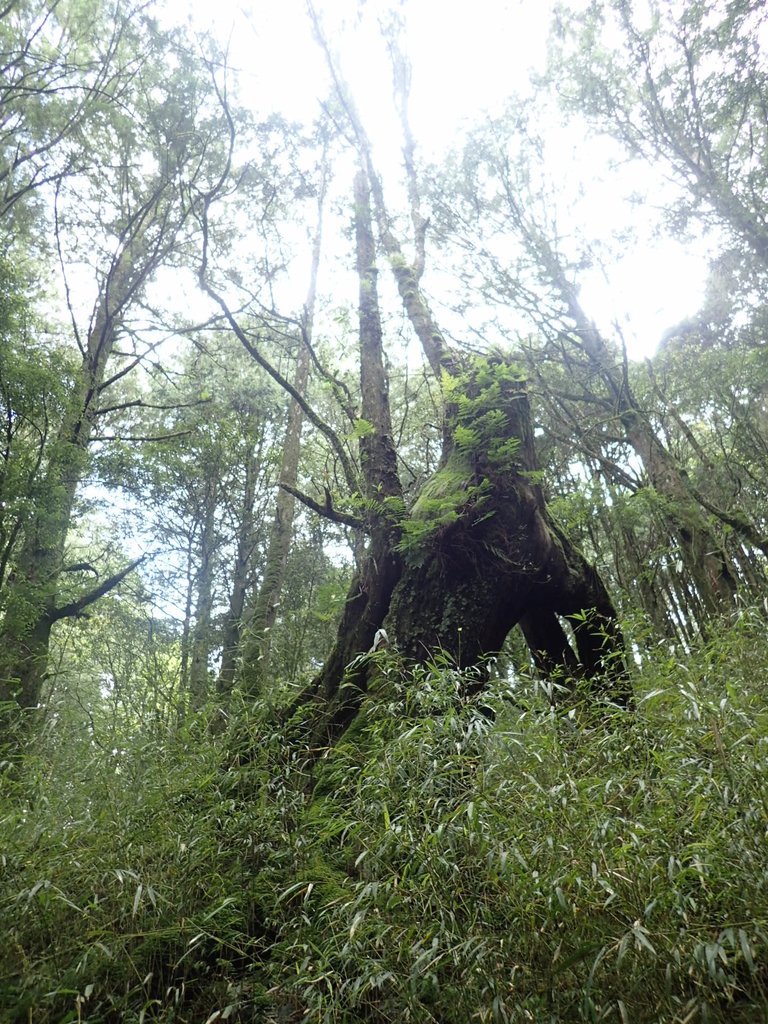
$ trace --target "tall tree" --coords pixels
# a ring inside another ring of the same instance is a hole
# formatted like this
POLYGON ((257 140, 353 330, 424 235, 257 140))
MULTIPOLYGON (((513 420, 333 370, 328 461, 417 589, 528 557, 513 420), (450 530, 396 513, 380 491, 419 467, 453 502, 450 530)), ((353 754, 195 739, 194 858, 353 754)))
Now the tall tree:
POLYGON ((639 401, 621 331, 610 341, 587 313, 578 293, 578 254, 566 257, 558 237, 558 210, 546 192, 546 174, 541 164, 542 138, 526 133, 526 109, 518 109, 474 133, 461 160, 460 201, 441 205, 441 226, 446 238, 472 253, 472 272, 481 274, 484 298, 502 308, 514 302, 530 317, 541 339, 522 348, 529 370, 559 426, 561 436, 569 436, 583 458, 597 461, 617 483, 627 472, 616 466, 609 452, 618 444, 633 451, 640 460, 648 482, 664 500, 670 541, 682 558, 704 611, 702 627, 707 617, 734 608, 738 583, 723 541, 690 483, 686 467, 671 449, 654 421, 655 398, 646 391, 647 403, 639 401), (500 255, 499 237, 516 239, 517 249, 500 255), (477 201, 481 190, 486 198, 485 204, 477 201))
MULTIPOLYGON (((713 243, 710 282, 702 309, 683 324, 670 328, 666 342, 689 356, 688 375, 706 352, 712 365, 715 351, 736 347, 748 361, 765 329, 764 293, 768 268, 768 209, 766 205, 766 140, 765 86, 768 79, 764 45, 766 13, 763 5, 748 1, 698 0, 694 3, 650 3, 641 10, 625 0, 609 0, 575 12, 564 6, 558 12, 550 70, 563 106, 585 117, 592 128, 615 137, 632 159, 642 159, 662 169, 678 188, 665 202, 666 223, 674 233, 704 234, 713 243)), ((707 434, 693 426, 682 399, 671 405, 659 391, 667 422, 701 471, 689 473, 685 485, 718 537, 718 550, 728 545, 734 576, 740 575, 746 593, 760 585, 750 563, 765 556, 767 539, 762 515, 748 512, 738 483, 715 496, 712 484, 726 475, 716 472, 707 434)), ((731 418, 732 399, 716 414, 721 423, 731 418)), ((723 379, 720 369, 711 373, 710 386, 730 376, 733 366, 723 379)), ((713 403, 699 423, 713 424, 713 403)))
MULTIPOLYGON (((395 232, 361 121, 329 55, 339 99, 353 134, 362 166, 356 178, 354 196, 358 299, 361 432, 359 484, 347 454, 328 424, 313 419, 335 448, 362 513, 355 519, 369 533, 369 547, 347 597, 337 638, 321 672, 302 699, 319 701, 316 735, 337 735, 355 716, 368 685, 368 666, 364 657, 384 623, 406 660, 420 660, 440 646, 463 667, 474 665, 500 649, 509 630, 521 620, 541 667, 600 677, 615 700, 628 699, 621 637, 611 600, 598 576, 548 516, 541 489, 530 476, 536 467, 525 380, 504 354, 470 357, 449 346, 421 290, 426 222, 418 209, 419 196, 412 161, 406 161, 416 257, 408 262, 395 232), (372 223, 375 215, 382 250, 391 268, 405 311, 444 396, 444 443, 440 468, 409 512, 405 506, 391 424, 372 223), (559 618, 575 614, 575 647, 571 646, 559 618)), ((307 505, 341 522, 355 521, 326 494, 324 502, 303 496, 307 505)), ((252 344, 232 313, 229 321, 246 345, 252 344)), ((205 262, 200 276, 212 292, 205 262)))
POLYGON ((0 14, 0 204, 0 226, 12 220, 15 231, 28 227, 34 198, 49 186, 93 163, 91 129, 97 118, 109 115, 110 106, 122 100, 138 67, 137 27, 144 19, 141 7, 130 2, 91 0, 74 4, 52 3, 43 6, 31 0, 10 0, 0 14))
MULTIPOLYGON (((274 513, 261 581, 251 610, 247 639, 242 652, 241 674, 247 691, 256 694, 267 675, 270 660, 271 634, 276 621, 294 531, 295 495, 298 479, 304 411, 296 398, 292 396, 289 405, 274 513)), ((323 217, 329 173, 327 146, 321 156, 321 175, 317 205, 317 225, 312 246, 310 282, 299 328, 299 339, 293 387, 296 394, 303 395, 307 390, 310 372, 317 285, 321 254, 323 217)), ((219 678, 220 688, 230 688, 234 679, 234 666, 232 656, 225 656, 219 678)), ((230 652, 235 639, 234 635, 225 651, 230 652)))
POLYGON ((553 69, 564 101, 586 113, 595 123, 618 138, 633 155, 664 163, 686 189, 675 205, 678 225, 697 219, 721 225, 753 255, 764 270, 768 264, 768 207, 766 197, 766 128, 765 95, 768 78, 763 41, 767 15, 764 6, 751 0, 703 0, 667 3, 652 0, 641 13, 629 0, 600 0, 575 15, 563 6, 557 16, 557 45, 553 50, 553 69))
POLYGON ((25 709, 38 705, 52 628, 61 618, 76 616, 125 577, 136 562, 78 594, 60 601, 60 579, 65 567, 66 539, 78 488, 88 466, 88 453, 98 420, 114 411, 108 390, 138 368, 156 343, 147 343, 126 330, 129 313, 143 294, 146 284, 160 266, 175 262, 185 240, 193 196, 217 161, 216 128, 203 111, 208 91, 206 68, 191 67, 182 56, 175 76, 164 75, 163 98, 157 99, 158 65, 171 50, 173 44, 149 21, 141 18, 132 36, 134 64, 125 73, 120 101, 100 111, 91 124, 91 164, 57 186, 55 206, 57 242, 63 265, 77 261, 84 231, 91 230, 95 250, 101 250, 104 262, 93 269, 97 292, 87 327, 82 327, 79 304, 66 276, 64 282, 70 302, 72 333, 78 355, 63 403, 61 418, 51 429, 39 467, 41 499, 24 520, 7 587, 1 631, 0 697, 25 709), (116 345, 122 336, 128 342, 124 351, 116 345), (77 224, 74 237, 66 228, 77 224))

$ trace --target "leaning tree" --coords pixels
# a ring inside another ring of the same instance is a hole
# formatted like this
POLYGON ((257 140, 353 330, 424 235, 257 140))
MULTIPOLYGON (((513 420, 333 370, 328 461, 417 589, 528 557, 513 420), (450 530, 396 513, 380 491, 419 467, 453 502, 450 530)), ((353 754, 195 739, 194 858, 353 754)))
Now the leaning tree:
MULTIPOLYGON (((7 121, 0 140, 0 236, 6 231, 8 218, 21 216, 24 199, 41 190, 60 267, 60 282, 71 326, 57 328, 66 357, 57 405, 38 420, 44 425, 28 487, 35 500, 25 502, 13 523, 0 596, 0 745, 13 751, 43 698, 52 632, 59 621, 79 618, 139 564, 140 559, 104 578, 100 567, 69 559, 68 541, 82 483, 88 480, 95 446, 115 438, 101 429, 125 411, 141 407, 141 400, 125 400, 120 390, 156 357, 161 342, 130 323, 143 303, 147 286, 162 268, 183 266, 192 228, 195 196, 218 168, 220 122, 208 120, 209 67, 192 59, 182 37, 160 31, 155 22, 136 8, 100 9, 83 66, 64 60, 62 96, 50 97, 45 110, 58 121, 39 141, 30 136, 28 88, 38 80, 31 72, 0 92, 0 107, 7 121), (109 74, 91 82, 91 68, 110 60, 109 74), (98 32, 111 17, 115 20, 114 37, 98 32), (90 312, 86 300, 88 279, 93 282, 90 312), (72 95, 83 97, 71 107, 63 100, 72 95)), ((33 42, 45 53, 50 49, 49 32, 67 40, 69 13, 63 8, 42 24, 32 10, 21 4, 11 13, 27 28, 21 49, 35 67, 33 42)), ((4 360, 0 359, 0 414, 10 425, 18 420, 4 360)), ((8 338, 33 368, 40 356, 23 332, 8 338)), ((8 434, 2 462, 15 461, 8 434)), ((56 75, 43 61, 44 75, 56 75)), ((71 43, 78 53, 79 35, 71 43)))

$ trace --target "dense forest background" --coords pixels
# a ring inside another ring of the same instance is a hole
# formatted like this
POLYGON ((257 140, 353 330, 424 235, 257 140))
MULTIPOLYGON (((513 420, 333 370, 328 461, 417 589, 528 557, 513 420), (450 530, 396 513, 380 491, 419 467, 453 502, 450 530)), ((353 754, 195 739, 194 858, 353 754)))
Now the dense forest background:
MULTIPOLYGON (((413 53, 415 1, 306 6, 295 32, 313 40, 306 121, 291 120, 263 76, 257 89, 239 43, 182 23, 171 7, 121 0, 5 0, 0 30, 0 1021, 598 1022, 768 1021, 768 643, 768 363, 765 338, 768 267, 768 18, 755 0, 596 0, 553 7, 544 62, 475 117, 453 125, 450 148, 419 138, 414 102, 430 69, 413 53), (705 268, 699 307, 652 338, 642 308, 660 305, 644 279, 622 295, 615 268, 647 252, 666 253, 665 273, 684 290, 690 255, 705 268)), ((270 18, 253 11, 250 30, 269 48, 270 18)))

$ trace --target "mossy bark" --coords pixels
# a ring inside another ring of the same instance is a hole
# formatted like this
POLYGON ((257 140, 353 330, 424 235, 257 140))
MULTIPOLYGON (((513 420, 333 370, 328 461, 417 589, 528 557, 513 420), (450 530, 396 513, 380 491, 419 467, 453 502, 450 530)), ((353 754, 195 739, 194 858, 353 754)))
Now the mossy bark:
MULTIPOLYGON (((365 658, 378 628, 384 626, 405 664, 427 661, 439 649, 461 668, 482 666, 501 650, 509 632, 519 623, 539 670, 548 677, 571 683, 580 678, 591 681, 593 690, 623 706, 632 701, 623 640, 612 601, 598 574, 549 515, 535 472, 535 455, 525 383, 514 376, 510 363, 500 357, 496 362, 479 359, 461 379, 461 389, 453 388, 447 410, 449 442, 440 469, 426 486, 409 519, 397 535, 381 530, 376 534, 365 565, 349 595, 336 645, 311 691, 321 708, 312 731, 315 743, 332 741, 353 719, 371 682, 372 660, 365 658), (476 448, 456 448, 456 436, 475 439, 476 448), (561 617, 571 617, 572 642, 561 623, 561 617), (490 422, 498 433, 484 437, 490 422)), ((474 686, 483 685, 481 671, 474 686)))
POLYGON ((370 653, 378 628, 385 628, 405 664, 426 661, 440 648, 461 668, 481 666, 501 649, 510 630, 519 622, 539 668, 551 675, 592 680, 616 702, 627 704, 631 698, 624 657, 624 645, 613 604, 597 573, 551 520, 539 485, 526 383, 507 355, 467 357, 448 349, 420 290, 417 269, 408 268, 387 220, 379 179, 362 171, 354 184, 359 301, 362 413, 372 428, 361 443, 363 493, 371 510, 369 553, 350 590, 334 646, 320 674, 291 709, 301 713, 310 746, 325 746, 348 727, 360 708, 377 669, 370 653), (437 473, 426 483, 409 516, 405 514, 392 435, 378 303, 370 204, 371 184, 383 247, 389 258, 406 311, 444 394, 443 454, 437 473), (557 617, 572 616, 573 646, 557 617))
MULTIPOLYGON (((470 473, 463 484, 466 501, 454 511, 455 515, 437 527, 407 553, 404 571, 393 596, 388 620, 401 652, 410 660, 421 660, 437 647, 449 654, 461 668, 476 665, 500 651, 510 630, 519 622, 539 669, 549 675, 599 677, 612 698, 624 704, 629 698, 621 637, 613 604, 597 572, 551 519, 535 475, 535 456, 525 384, 508 378, 501 388, 488 389, 488 401, 478 394, 477 378, 469 374, 456 408, 463 411, 464 423, 453 423, 470 431, 473 417, 486 418, 490 399, 500 434, 494 439, 482 439, 482 430, 475 431, 483 446, 469 455, 470 473), (519 444, 513 458, 492 459, 492 452, 515 438, 519 444), (574 650, 557 616, 572 616, 574 650)), ((455 483, 455 449, 444 458, 444 469, 455 483)), ((438 490, 433 479, 430 494, 438 490)))

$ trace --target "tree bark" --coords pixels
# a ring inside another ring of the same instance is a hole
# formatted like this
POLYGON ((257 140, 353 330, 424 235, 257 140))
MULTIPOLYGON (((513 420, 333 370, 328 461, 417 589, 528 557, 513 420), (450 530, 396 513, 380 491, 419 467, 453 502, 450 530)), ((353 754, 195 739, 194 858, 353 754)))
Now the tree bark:
MULTIPOLYGON (((540 486, 532 481, 536 465, 528 399, 524 381, 516 380, 513 365, 500 356, 492 360, 475 359, 473 368, 463 376, 459 401, 448 414, 448 436, 452 439, 441 468, 426 489, 426 500, 440 492, 440 476, 453 488, 458 480, 464 495, 450 516, 437 507, 438 522, 406 555, 406 569, 394 593, 389 618, 398 646, 407 659, 419 661, 437 647, 447 653, 461 669, 476 666, 500 651, 510 630, 519 622, 539 668, 547 674, 604 678, 607 691, 621 704, 629 699, 621 639, 612 602, 599 576, 549 516, 540 486), (461 451, 457 445, 476 422, 484 422, 493 410, 495 437, 483 438, 480 428, 474 432, 481 442, 477 450, 461 451), (575 650, 568 641, 557 616, 572 616, 575 650), (518 443, 513 457, 503 453, 510 440, 518 443), (480 379, 493 381, 483 390, 480 379)), ((413 511, 418 516, 424 494, 413 511)))
MULTIPOLYGON (((446 376, 444 448, 440 467, 422 491, 409 517, 405 515, 391 434, 376 290, 367 178, 362 172, 355 183, 355 211, 360 299, 361 376, 364 416, 373 429, 360 445, 367 496, 377 510, 371 517, 369 554, 350 591, 334 647, 319 676, 298 703, 314 698, 320 709, 310 725, 310 742, 316 746, 330 742, 350 724, 365 697, 374 670, 368 654, 377 631, 383 626, 405 663, 424 662, 439 648, 461 669, 481 667, 501 649, 510 630, 520 622, 539 666, 560 677, 585 676, 620 705, 631 701, 622 639, 612 602, 599 576, 550 519, 540 486, 535 482, 536 463, 526 384, 506 356, 463 358, 443 350, 443 340, 413 278, 404 306, 418 315, 418 334, 426 339, 437 371, 446 376), (569 642, 557 616, 572 616, 575 649, 569 642)), ((396 280, 404 279, 398 262, 396 280)))

